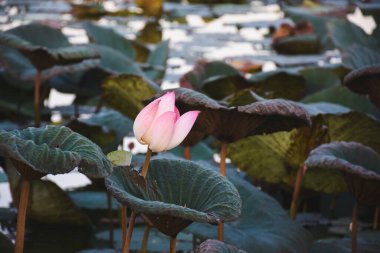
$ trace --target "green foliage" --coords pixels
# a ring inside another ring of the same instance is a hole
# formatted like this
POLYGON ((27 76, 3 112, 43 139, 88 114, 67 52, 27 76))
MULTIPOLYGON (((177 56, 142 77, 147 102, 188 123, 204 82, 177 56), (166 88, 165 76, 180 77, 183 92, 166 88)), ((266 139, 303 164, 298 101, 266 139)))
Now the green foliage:
POLYGON ((282 38, 277 41, 273 44, 273 47, 276 51, 277 52, 281 54, 293 55, 302 54, 316 54, 320 51, 321 47, 318 36, 314 34, 308 34, 304 35, 301 35, 291 36, 284 38, 282 38))
POLYGON ((219 253, 217 252, 224 253, 244 253, 245 251, 237 249, 237 248, 233 246, 217 240, 212 240, 210 239, 205 241, 199 246, 198 253, 219 253))

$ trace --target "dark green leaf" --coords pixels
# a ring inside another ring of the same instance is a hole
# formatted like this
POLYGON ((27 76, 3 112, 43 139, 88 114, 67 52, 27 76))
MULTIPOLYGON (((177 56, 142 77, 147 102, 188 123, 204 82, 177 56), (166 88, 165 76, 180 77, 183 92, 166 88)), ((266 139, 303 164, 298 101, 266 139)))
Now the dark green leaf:
POLYGON ((240 250, 233 246, 217 240, 207 239, 209 240, 204 241, 199 247, 197 251, 197 253, 243 253, 247 251, 240 250))
POLYGON ((318 67, 308 67, 310 68, 305 68, 299 71, 299 72, 305 79, 305 95, 309 95, 330 87, 337 86, 341 84, 341 82, 339 76, 335 73, 333 69, 324 68, 318 67))
POLYGON ((241 201, 238 193, 235 188, 226 178, 211 170, 190 161, 161 159, 155 159, 150 162, 147 178, 146 180, 135 171, 128 168, 123 168, 115 169, 113 174, 106 179, 106 186, 118 201, 131 207, 136 213, 140 213, 147 220, 154 225, 162 232, 168 235, 173 236, 177 235, 180 231, 194 221, 211 223, 215 224, 224 221, 235 220, 240 215, 241 201))
POLYGON ((66 173, 77 167, 85 174, 92 177, 103 177, 111 172, 112 166, 99 147, 88 139, 76 133, 65 127, 48 126, 39 128, 28 128, 20 131, 16 130, 9 132, 0 130, 0 150, 2 155, 26 166, 28 170, 33 170, 48 174, 55 174, 66 173))
POLYGON ((147 60, 148 65, 149 63, 149 68, 154 68, 151 70, 149 70, 145 72, 146 76, 152 80, 161 80, 164 76, 167 64, 166 63, 169 56, 169 41, 164 41, 159 44, 156 47, 150 54, 147 60))
MULTIPOLYGON (((278 203, 278 202, 243 179, 235 172, 230 171, 227 175, 228 179, 236 186, 243 201, 243 205, 242 214, 239 220, 224 224, 224 241, 239 248, 248 252, 264 252, 268 253, 291 252, 308 253, 311 246, 312 239, 310 234, 299 225, 290 219, 287 214, 278 203)), ((217 228, 206 224, 195 223, 186 229, 202 239, 217 238, 217 228)))
POLYGON ((314 34, 307 34, 305 35, 298 35, 282 38, 278 40, 273 44, 273 49, 274 47, 275 51, 281 54, 293 55, 300 54, 316 54, 320 51, 321 47, 319 40, 319 38, 314 34))

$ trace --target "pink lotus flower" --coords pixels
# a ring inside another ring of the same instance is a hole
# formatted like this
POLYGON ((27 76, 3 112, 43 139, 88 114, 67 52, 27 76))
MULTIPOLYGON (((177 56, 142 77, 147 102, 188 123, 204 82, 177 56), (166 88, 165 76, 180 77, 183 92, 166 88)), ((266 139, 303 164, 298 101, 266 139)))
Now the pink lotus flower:
POLYGON ((159 152, 171 149, 177 146, 183 141, 190 131, 200 111, 190 111, 180 116, 179 112, 175 105, 175 92, 167 92, 166 94, 147 105, 136 117, 133 128, 135 136, 140 143, 148 146, 149 149, 155 152, 159 152))

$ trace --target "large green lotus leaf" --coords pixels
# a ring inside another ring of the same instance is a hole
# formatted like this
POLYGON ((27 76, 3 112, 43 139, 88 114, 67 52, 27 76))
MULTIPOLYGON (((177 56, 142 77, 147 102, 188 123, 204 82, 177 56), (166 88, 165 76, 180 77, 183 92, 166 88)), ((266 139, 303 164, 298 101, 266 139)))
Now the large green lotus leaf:
POLYGON ((380 39, 373 36, 368 35, 358 26, 345 19, 343 20, 336 20, 327 24, 327 29, 330 36, 335 46, 341 50, 346 51, 350 46, 354 44, 358 44, 375 49, 378 49, 380 46, 380 39))
POLYGON ((55 174, 66 173, 78 167, 81 172, 91 177, 103 177, 109 174, 112 170, 112 166, 99 147, 88 139, 66 127, 49 126, 38 128, 27 128, 21 131, 15 130, 8 132, 0 130, 0 153, 4 156, 25 165, 30 169, 48 174, 55 174))
POLYGON ((131 59, 135 59, 135 52, 131 41, 127 39, 120 34, 116 32, 112 29, 96 25, 92 23, 87 22, 83 26, 87 33, 91 41, 98 44, 110 47, 122 53, 131 59))
MULTIPOLYGON (((233 245, 248 252, 264 252, 269 253, 286 252, 308 253, 312 242, 311 234, 293 221, 289 219, 288 215, 281 207, 278 202, 262 191, 258 189, 248 182, 241 178, 241 176, 234 171, 227 171, 227 177, 235 186, 238 190, 243 202, 242 214, 238 220, 234 222, 228 222, 224 224, 224 239, 225 243, 233 245)), ((217 239, 217 228, 206 224, 195 223, 186 230, 203 239, 217 239)), ((213 169, 218 170, 215 165, 213 169)))
MULTIPOLYGON (((201 141, 191 147, 191 160, 195 161, 198 160, 212 160, 214 152, 207 146, 207 144, 201 141)), ((178 146, 175 148, 169 151, 179 157, 183 157, 184 155, 184 147, 180 146, 178 146)))
POLYGON ((304 78, 306 82, 305 83, 305 95, 309 95, 330 87, 337 86, 341 84, 340 78, 339 77, 336 72, 332 69, 320 67, 308 67, 300 70, 299 72, 304 78))
POLYGON ((150 20, 152 21, 147 21, 144 26, 138 33, 136 37, 136 40, 148 44, 157 44, 161 42, 162 40, 162 28, 160 22, 157 20, 150 20))
POLYGON ((120 75, 116 76, 112 76, 106 79, 103 84, 104 94, 105 101, 112 107, 130 118, 135 118, 139 112, 143 109, 144 105, 143 101, 149 99, 161 89, 158 86, 148 81, 145 81, 142 77, 134 75, 120 75))
POLYGON ((280 54, 292 55, 303 54, 316 54, 320 51, 321 47, 319 39, 317 35, 313 34, 307 34, 305 35, 299 35, 291 36, 279 39, 272 45, 275 51, 280 54))
POLYGON ((37 23, 30 23, 30 24, 18 26, 5 32, 10 33, 19 37, 33 45, 37 45, 51 49, 56 49, 58 48, 70 46, 68 39, 60 30, 53 28, 49 26, 37 23))
POLYGON ((236 92, 240 89, 249 88, 247 80, 243 76, 239 74, 240 75, 224 75, 214 76, 209 78, 205 80, 200 84, 201 90, 209 96, 214 99, 222 99, 236 92))
POLYGON ((197 251, 197 253, 244 253, 247 251, 240 250, 233 246, 217 240, 216 240, 209 239, 203 242, 202 242, 197 251))
POLYGON ((254 91, 259 95, 265 98, 283 98, 293 100, 297 100, 301 99, 304 95, 305 89, 305 79, 299 74, 295 72, 283 70, 277 70, 271 71, 258 73, 251 76, 248 80, 254 91))
POLYGON ((304 98, 301 102, 307 103, 311 103, 326 102, 339 104, 355 110, 373 115, 380 119, 380 112, 366 97, 356 94, 345 87, 339 86, 333 86, 310 95, 304 98))
POLYGON ((150 53, 148 58, 147 61, 148 66, 148 70, 145 71, 146 76, 152 80, 161 80, 164 76, 167 64, 166 63, 169 56, 169 41, 163 41, 155 47, 155 49, 150 53))
POLYGON ((75 120, 69 123, 68 127, 92 140, 102 148, 105 153, 107 153, 117 149, 124 137, 131 134, 133 130, 133 122, 128 118, 124 116, 120 113, 116 111, 112 110, 107 110, 93 115, 89 118, 75 120))
POLYGON ((232 142, 250 135, 254 135, 268 133, 279 131, 287 131, 297 127, 306 126, 310 123, 310 119, 305 109, 296 103, 291 101, 280 99, 262 100, 248 105, 233 107, 228 107, 223 105, 201 93, 196 91, 184 88, 179 88, 174 90, 176 94, 176 102, 177 106, 182 113, 191 110, 200 110, 201 112, 197 119, 198 123, 206 128, 207 133, 214 136, 219 140, 225 142, 232 142))
POLYGON ((380 204, 380 165, 380 154, 371 148, 356 142, 334 142, 317 147, 311 152, 305 163, 310 171, 323 170, 321 171, 331 170, 334 172, 342 172, 347 183, 348 188, 352 192, 359 203, 372 206, 376 206, 380 204))
MULTIPOLYGON (((40 223, 47 224, 69 226, 67 225, 82 226, 90 226, 90 219, 77 207, 64 191, 51 181, 39 180, 33 180, 30 184, 30 191, 27 214, 29 218, 40 223)), ((10 186, 13 199, 17 206, 20 198, 20 188, 21 178, 11 162, 8 159, 6 167, 9 178, 10 186)))
MULTIPOLYGON (((149 234, 148 242, 147 247, 148 252, 167 252, 170 244, 170 237, 167 236, 160 232, 155 228, 151 228, 149 234)), ((183 252, 190 252, 193 248, 193 236, 190 234, 179 233, 177 236, 176 250, 183 252)), ((135 226, 131 239, 130 250, 136 252, 141 250, 142 243, 142 239, 144 234, 145 226, 135 226)), ((113 245, 115 249, 110 253, 114 253, 117 250, 121 251, 122 241, 122 229, 114 229, 114 241, 113 245)), ((96 238, 106 241, 109 240, 109 231, 103 231, 96 234, 96 238)), ((94 253, 91 251, 83 251, 83 253, 94 253)), ((98 253, 104 253, 103 251, 98 253)))
POLYGON ((0 233, 0 251, 3 253, 13 253, 15 249, 14 250, 14 246, 12 242, 7 236, 2 233, 0 233))
POLYGON ((354 92, 361 94, 368 95, 370 99, 376 106, 380 108, 380 53, 374 50, 364 47, 357 45, 355 45, 350 47, 343 59, 343 64, 353 69, 344 79, 344 85, 354 92))
MULTIPOLYGON (((380 151, 380 140, 377 133, 380 131, 380 122, 364 114, 357 112, 350 112, 347 108, 326 104, 312 104, 307 106, 309 113, 313 115, 312 120, 313 123, 311 128, 301 128, 295 129, 289 132, 281 132, 260 136, 253 136, 236 142, 229 145, 229 155, 233 163, 253 177, 273 183, 284 183, 291 186, 294 185, 297 169, 303 165, 308 156, 310 151, 321 144, 333 141, 356 141, 370 146, 380 151), (362 131, 364 126, 367 131, 362 131)), ((346 185, 342 177, 336 173, 332 173, 326 174, 325 172, 315 173, 311 171, 304 175, 303 182, 303 187, 317 191, 330 192, 338 192, 346 190, 346 185)))
POLYGON ((98 58, 99 54, 91 47, 89 45, 71 46, 56 48, 48 48, 43 46, 31 44, 31 43, 11 33, 5 32, 0 33, 0 44, 16 49, 22 53, 25 57, 29 59, 32 64, 39 70, 44 70, 52 67, 56 65, 64 65, 76 63, 80 62, 86 59, 93 58, 98 58))
POLYGON ((115 169, 112 175, 106 178, 106 187, 120 203, 128 205, 133 210, 137 213, 141 214, 149 223, 153 224, 162 232, 170 236, 176 236, 179 232, 190 224, 195 221, 216 224, 220 222, 234 220, 239 217, 241 209, 241 199, 236 189, 227 179, 216 172, 190 161, 171 159, 153 159, 150 163, 146 180, 138 174, 136 170, 125 168, 119 169, 115 169))
POLYGON ((191 88, 199 91, 202 87, 202 83, 206 80, 213 77, 220 76, 218 77, 225 76, 234 76, 241 75, 239 71, 231 66, 223 62, 219 61, 205 62, 201 61, 196 64, 193 70, 189 72, 182 76, 180 82, 180 86, 186 88, 191 88))

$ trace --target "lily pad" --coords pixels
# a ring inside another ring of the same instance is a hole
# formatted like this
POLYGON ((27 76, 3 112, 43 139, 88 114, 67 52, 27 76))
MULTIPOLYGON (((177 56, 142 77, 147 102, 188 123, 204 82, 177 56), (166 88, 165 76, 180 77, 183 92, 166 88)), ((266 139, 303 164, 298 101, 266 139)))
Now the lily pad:
POLYGON ((380 154, 368 147, 356 142, 333 142, 328 144, 322 145, 312 151, 305 163, 308 166, 309 170, 329 170, 342 172, 347 183, 348 188, 352 192, 359 203, 372 206, 376 206, 380 205, 380 197, 379 199, 380 189, 379 185, 380 177, 380 154))
POLYGON ((324 89, 329 88, 335 86, 341 85, 341 82, 339 76, 335 73, 333 69, 318 67, 308 67, 300 70, 299 72, 304 78, 306 82, 305 83, 305 95, 309 95, 320 91, 324 89))
POLYGON ((150 53, 148 58, 147 61, 148 66, 148 70, 145 71, 145 75, 152 80, 159 81, 164 77, 167 64, 166 63, 169 56, 169 41, 163 41, 155 47, 155 49, 150 53))
POLYGON ((80 118, 77 120, 71 121, 67 126, 76 132, 77 132, 90 139, 97 144, 107 153, 117 149, 120 144, 125 136, 131 135, 133 128, 133 122, 128 118, 124 116, 120 113, 116 111, 112 110, 108 110, 92 115, 91 117, 82 119, 80 118))
POLYGON ((112 76, 105 80, 103 84, 104 93, 104 97, 106 101, 110 106, 119 111, 130 118, 134 119, 144 106, 143 101, 148 99, 152 97, 158 91, 161 89, 156 85, 147 81, 145 81, 142 77, 134 75, 119 75, 117 76, 112 76))
POLYGON ((83 26, 87 33, 91 41, 101 45, 107 46, 119 51, 124 55, 131 59, 135 59, 136 54, 134 50, 132 42, 124 37, 120 34, 116 32, 112 29, 96 25, 92 23, 87 22, 83 26))
POLYGON ((363 46, 356 44, 355 44, 350 47, 347 50, 343 55, 342 60, 343 65, 348 68, 352 70, 375 65, 379 64, 380 60, 380 53, 376 50, 363 46))
MULTIPOLYGON (((233 245, 248 252, 264 252, 268 253, 287 252, 295 252, 304 253, 308 252, 311 246, 312 240, 311 234, 296 223, 288 218, 287 214, 281 207, 278 202, 246 181, 235 171, 227 171, 227 178, 236 186, 243 201, 242 215, 237 221, 224 223, 224 238, 225 243, 233 245)), ((186 230, 203 239, 217 239, 217 229, 207 224, 195 223, 186 230)), ((215 164, 213 169, 218 170, 215 164)))
POLYGON ((27 173, 32 170, 42 173, 53 174, 67 173, 77 167, 85 174, 91 177, 103 177, 110 174, 112 168, 111 164, 105 156, 99 147, 88 139, 72 131, 66 127, 47 126, 39 128, 27 128, 23 130, 15 130, 8 132, 0 129, 0 151, 3 156, 12 159, 12 162, 17 163, 16 167, 21 174, 27 173))
POLYGON ((276 52, 280 53, 281 54, 293 55, 298 54, 316 54, 320 51, 321 47, 318 36, 314 34, 308 34, 304 35, 297 35, 279 39, 272 45, 276 52))
POLYGON ((216 224, 225 221, 236 220, 240 214, 241 202, 240 197, 235 187, 224 177, 217 173, 195 163, 190 161, 162 159, 155 159, 150 162, 150 166, 146 180, 138 174, 138 172, 127 168, 114 170, 114 173, 106 179, 106 186, 118 201, 129 206, 137 213, 142 215, 148 224, 152 224, 164 234, 174 237, 183 229, 195 221, 216 224))
POLYGON ((200 110, 201 112, 197 119, 198 123, 206 128, 207 133, 214 136, 219 140, 227 143, 232 142, 250 135, 267 134, 278 131, 286 131, 298 127, 309 125, 309 116, 305 110, 295 102, 280 99, 264 100, 243 106, 229 107, 223 105, 201 93, 185 88, 179 88, 174 90, 176 94, 176 102, 177 106, 181 112, 193 110, 200 110))
POLYGON ((197 251, 197 253, 243 253, 247 251, 240 250, 233 246, 227 244, 223 242, 216 240, 209 239, 209 240, 204 241, 199 247, 197 251))
MULTIPOLYGON (((329 104, 313 104, 305 106, 312 116, 312 128, 306 128, 306 127, 295 129, 289 132, 281 132, 260 136, 252 136, 236 142, 229 145, 229 152, 232 162, 241 169, 256 178, 273 183, 283 183, 290 186, 294 185, 297 170, 303 165, 311 150, 324 143, 335 141, 356 141, 370 146, 380 151, 380 140, 377 134, 380 129, 380 122, 364 114, 356 112, 351 112, 346 108, 329 104), (363 131, 363 126, 365 126, 366 131, 363 131)), ((333 173, 327 174, 323 172, 316 172, 308 171, 303 178, 303 187, 309 189, 316 191, 331 192, 340 192, 346 190, 346 185, 343 178, 337 173, 333 173)))

